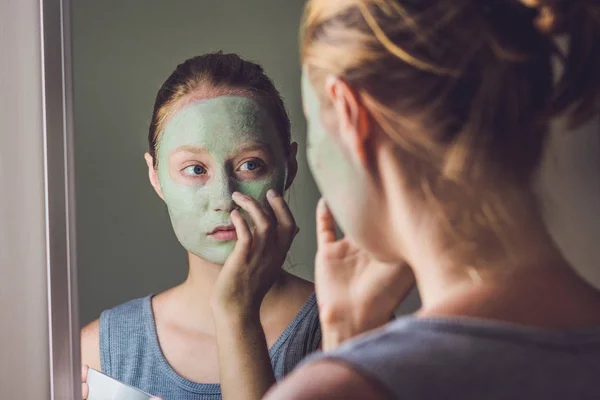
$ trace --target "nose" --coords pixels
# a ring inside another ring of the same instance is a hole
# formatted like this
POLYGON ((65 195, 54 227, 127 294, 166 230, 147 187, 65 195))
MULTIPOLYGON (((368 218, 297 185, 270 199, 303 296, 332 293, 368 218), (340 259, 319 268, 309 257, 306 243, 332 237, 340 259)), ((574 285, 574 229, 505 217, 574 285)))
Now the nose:
POLYGON ((211 198, 211 208, 215 211, 231 212, 239 206, 232 200, 232 195, 236 190, 236 184, 233 178, 232 180, 224 171, 218 175, 220 176, 215 176, 214 185, 211 198))

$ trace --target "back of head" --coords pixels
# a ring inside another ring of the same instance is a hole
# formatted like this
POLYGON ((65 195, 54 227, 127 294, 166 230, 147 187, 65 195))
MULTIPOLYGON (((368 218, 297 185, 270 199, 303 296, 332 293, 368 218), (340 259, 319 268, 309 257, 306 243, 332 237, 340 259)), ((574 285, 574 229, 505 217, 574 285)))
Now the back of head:
POLYGON ((303 63, 307 66, 313 83, 330 73, 344 79, 357 93, 375 121, 409 154, 421 160, 428 171, 447 180, 472 186, 496 180, 527 185, 540 160, 550 118, 567 111, 574 125, 584 122, 598 110, 600 91, 600 1, 590 0, 310 0, 306 8, 302 30, 301 50, 303 63), (558 49, 555 38, 563 34, 570 44, 564 53, 558 49), (563 63, 563 73, 557 77, 553 67, 555 57, 563 63))

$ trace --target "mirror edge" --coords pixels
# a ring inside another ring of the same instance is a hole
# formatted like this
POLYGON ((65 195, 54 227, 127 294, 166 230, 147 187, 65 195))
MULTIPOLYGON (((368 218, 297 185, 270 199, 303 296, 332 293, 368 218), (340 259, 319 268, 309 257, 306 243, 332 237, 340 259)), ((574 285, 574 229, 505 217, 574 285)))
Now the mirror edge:
POLYGON ((50 399, 81 399, 80 362, 80 344, 76 260, 74 148, 71 37, 71 0, 41 0, 43 95, 45 170, 46 229, 50 363, 50 399))

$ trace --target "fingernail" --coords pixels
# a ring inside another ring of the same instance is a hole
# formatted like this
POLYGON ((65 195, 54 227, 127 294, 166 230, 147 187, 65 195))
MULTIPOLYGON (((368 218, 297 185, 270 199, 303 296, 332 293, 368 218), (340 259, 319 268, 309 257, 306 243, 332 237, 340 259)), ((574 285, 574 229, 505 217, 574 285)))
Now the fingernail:
POLYGON ((273 189, 270 189, 267 193, 267 197, 272 198, 276 198, 278 197, 278 193, 273 189))

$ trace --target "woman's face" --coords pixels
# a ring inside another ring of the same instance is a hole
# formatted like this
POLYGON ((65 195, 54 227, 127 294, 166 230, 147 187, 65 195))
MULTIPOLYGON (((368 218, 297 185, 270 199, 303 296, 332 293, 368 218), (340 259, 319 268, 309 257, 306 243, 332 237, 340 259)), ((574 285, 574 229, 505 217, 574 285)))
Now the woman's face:
POLYGON ((211 262, 223 264, 235 246, 236 236, 229 214, 236 206, 232 199, 233 192, 237 191, 252 197, 268 208, 266 194, 271 187, 281 194, 285 188, 288 161, 283 152, 284 144, 281 137, 267 111, 253 100, 239 96, 223 96, 194 102, 179 110, 167 124, 158 142, 157 151, 158 164, 157 169, 159 183, 177 238, 186 249, 197 256, 211 262))
POLYGON ((365 167, 358 162, 354 156, 342 142, 339 124, 331 108, 325 110, 319 98, 310 81, 305 66, 302 81, 302 88, 303 104, 308 126, 308 138, 307 157, 310 168, 319 189, 326 200, 337 222, 344 233, 359 243, 363 243, 367 232, 366 225, 370 222, 365 217, 369 215, 367 211, 369 195, 365 167))

